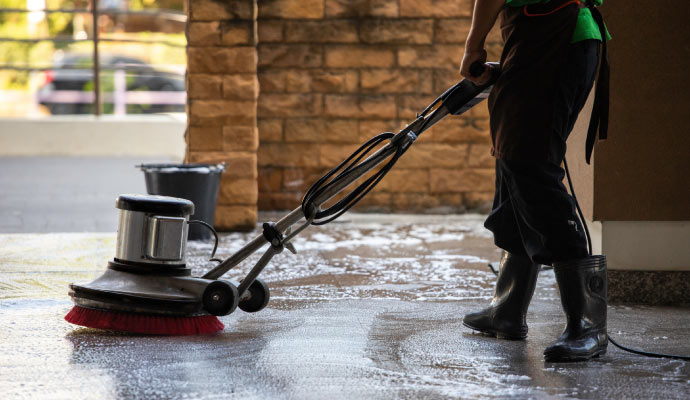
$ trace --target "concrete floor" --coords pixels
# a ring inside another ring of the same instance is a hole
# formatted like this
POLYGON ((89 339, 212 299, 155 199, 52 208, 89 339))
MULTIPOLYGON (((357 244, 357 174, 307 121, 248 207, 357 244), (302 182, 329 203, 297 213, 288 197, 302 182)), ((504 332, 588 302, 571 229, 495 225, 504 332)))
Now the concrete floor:
MULTIPOLYGON (((97 331, 67 324, 62 318, 72 306, 65 290, 68 282, 89 280, 101 274, 115 249, 115 233, 0 234, 0 391, 4 398, 244 398, 309 399, 393 398, 590 398, 594 399, 631 398, 687 399, 690 395, 690 362, 644 358, 609 347, 607 355, 586 363, 544 363, 542 349, 561 332, 563 321, 552 272, 542 272, 528 318, 530 333, 526 341, 504 341, 478 335, 461 326, 462 315, 485 304, 491 296, 494 277, 485 264, 499 256, 481 225, 483 216, 396 216, 349 214, 333 224, 307 229, 295 242, 299 254, 283 253, 261 274, 273 290, 268 308, 252 315, 238 311, 221 319, 227 328, 216 335, 181 337, 146 336, 97 331)), ((625 344, 660 351, 690 354, 690 310, 679 308, 611 306, 608 330, 625 344)), ((188 263, 197 274, 209 267, 205 260, 212 247, 211 243, 190 242, 188 263)), ((223 234, 219 254, 227 257, 257 232, 246 234, 223 234)), ((239 280, 249 268, 244 264, 228 277, 239 280)), ((258 259, 258 252, 248 262, 258 259)))
MULTIPOLYGON (((585 363, 556 364, 543 362, 542 350, 561 332, 564 321, 552 272, 542 272, 528 316, 530 334, 526 341, 503 341, 474 334, 460 324, 463 315, 488 303, 495 278, 485 265, 499 257, 482 225, 483 216, 346 215, 328 226, 309 228, 296 239, 297 256, 285 251, 261 274, 273 291, 268 308, 256 314, 235 313, 221 318, 227 329, 215 335, 180 337, 145 336, 90 330, 68 324, 62 319, 72 305, 66 291, 69 282, 86 282, 100 275, 114 254, 116 221, 114 197, 123 192, 144 192, 143 178, 134 164, 161 160, 121 159, 51 158, 0 158, 0 304, 0 391, 2 398, 61 399, 139 398, 144 399, 272 398, 281 399, 497 398, 690 399, 690 362, 645 358, 610 347, 605 357, 585 363)), ((690 354, 690 309, 632 306, 609 307, 609 332, 622 343, 648 350, 690 354)), ((212 243, 190 242, 187 261, 197 275, 207 269, 212 243)), ((258 233, 222 235, 218 256, 227 257, 258 233)), ((238 280, 261 254, 256 254, 227 277, 238 280)), ((261 222, 281 215, 262 215, 261 222)))

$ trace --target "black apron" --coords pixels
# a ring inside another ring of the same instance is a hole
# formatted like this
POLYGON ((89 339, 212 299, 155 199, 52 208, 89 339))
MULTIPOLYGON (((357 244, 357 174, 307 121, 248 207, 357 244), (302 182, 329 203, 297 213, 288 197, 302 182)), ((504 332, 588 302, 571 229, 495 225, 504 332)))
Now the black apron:
MULTIPOLYGON (((563 78, 561 73, 566 61, 569 46, 577 21, 580 5, 576 2, 565 0, 553 0, 545 4, 535 4, 524 7, 506 7, 500 12, 501 30, 505 44, 501 58, 502 72, 489 97, 490 127, 493 145, 492 155, 500 159, 530 161, 543 161, 549 159, 549 149, 553 134, 552 130, 559 79, 563 78)), ((561 160, 550 160, 559 164, 561 160)))

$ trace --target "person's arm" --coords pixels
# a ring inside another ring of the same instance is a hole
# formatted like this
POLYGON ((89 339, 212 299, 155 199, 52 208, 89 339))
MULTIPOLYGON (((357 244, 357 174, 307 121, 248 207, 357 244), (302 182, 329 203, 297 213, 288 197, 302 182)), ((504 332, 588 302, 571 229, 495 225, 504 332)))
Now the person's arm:
POLYGON ((462 61, 460 71, 462 76, 478 84, 484 82, 489 79, 489 73, 487 69, 480 77, 472 77, 469 71, 470 67, 474 62, 478 61, 482 63, 486 62, 486 58, 487 54, 484 45, 486 37, 493 26, 501 9, 505 6, 506 0, 476 0, 475 3, 471 26, 465 45, 465 52, 462 61))

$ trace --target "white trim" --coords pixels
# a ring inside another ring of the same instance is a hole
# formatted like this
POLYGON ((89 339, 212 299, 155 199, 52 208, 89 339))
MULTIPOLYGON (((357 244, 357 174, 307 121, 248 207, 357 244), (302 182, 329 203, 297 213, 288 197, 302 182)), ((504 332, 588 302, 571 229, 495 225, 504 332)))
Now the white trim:
POLYGON ((162 115, 94 116, 90 115, 60 116, 38 119, 0 118, 0 156, 125 156, 162 157, 172 160, 183 161, 185 149, 184 133, 186 125, 185 115, 161 114, 162 115))
POLYGON ((599 221, 588 221, 588 227, 591 239, 592 245, 592 254, 602 254, 602 223, 599 221))
POLYGON ((690 221, 603 221, 601 231, 601 244, 603 252, 606 256, 608 268, 614 270, 671 271, 690 271, 690 221))

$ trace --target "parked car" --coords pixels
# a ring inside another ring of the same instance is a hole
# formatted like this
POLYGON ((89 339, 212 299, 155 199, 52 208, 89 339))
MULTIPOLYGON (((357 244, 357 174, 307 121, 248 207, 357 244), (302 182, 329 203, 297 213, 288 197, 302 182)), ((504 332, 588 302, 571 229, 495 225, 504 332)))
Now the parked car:
MULTIPOLYGON (((53 63, 54 69, 44 71, 44 82, 38 92, 38 102, 49 109, 51 114, 86 114, 93 113, 93 62, 91 54, 67 54, 55 59, 53 63)), ((101 73, 100 81, 103 107, 106 114, 114 109, 115 71, 125 71, 125 87, 121 90, 142 92, 185 92, 184 76, 178 73, 157 70, 143 61, 133 57, 109 54, 99 56, 101 73)), ((140 96, 134 102, 126 101, 127 113, 145 113, 185 111, 184 93, 179 96, 168 96, 156 93, 149 93, 148 96, 140 96)))

